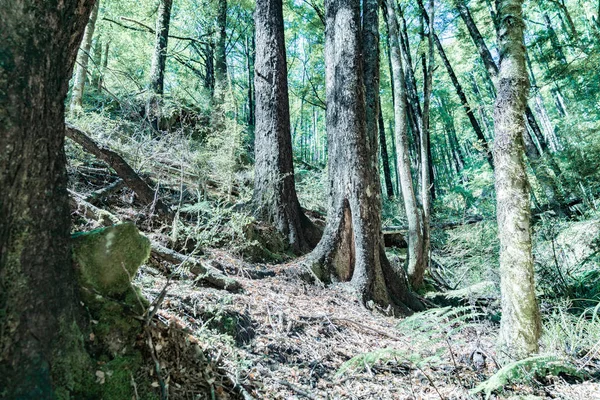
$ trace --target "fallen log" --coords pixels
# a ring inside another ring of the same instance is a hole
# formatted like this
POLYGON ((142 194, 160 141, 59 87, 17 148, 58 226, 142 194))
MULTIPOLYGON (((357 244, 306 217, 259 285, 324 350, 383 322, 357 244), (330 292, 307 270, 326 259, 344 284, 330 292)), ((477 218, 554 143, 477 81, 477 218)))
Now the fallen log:
POLYGON ((85 150, 101 160, 107 163, 127 185, 128 187, 134 191, 142 203, 150 206, 161 213, 166 215, 170 214, 169 208, 156 196, 154 191, 133 169, 120 155, 105 146, 99 145, 81 130, 70 124, 66 124, 66 136, 81 146, 85 150))
POLYGON ((152 242, 151 254, 165 261, 183 266, 189 267, 190 272, 198 276, 199 279, 208 283, 212 286, 230 291, 238 291, 242 288, 240 283, 236 280, 225 275, 222 272, 215 268, 204 264, 199 260, 191 256, 184 255, 173 250, 167 248, 155 242, 152 242))

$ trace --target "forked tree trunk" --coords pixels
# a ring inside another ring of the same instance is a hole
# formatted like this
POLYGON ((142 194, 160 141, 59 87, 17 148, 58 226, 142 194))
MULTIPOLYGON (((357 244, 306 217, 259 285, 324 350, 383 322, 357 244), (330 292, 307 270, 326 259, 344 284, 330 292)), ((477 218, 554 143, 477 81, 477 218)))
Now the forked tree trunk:
POLYGON ((286 55, 282 4, 282 0, 257 0, 256 9, 254 17, 256 33, 256 53, 254 83, 256 90, 256 108, 255 181, 253 201, 257 218, 271 222, 286 237, 289 244, 295 252, 304 252, 310 250, 318 242, 319 238, 312 223, 304 214, 300 206, 295 189, 292 145, 291 140, 286 55))
POLYGON ((69 0, 58 2, 23 0, 14 0, 0 7, 0 124, 0 255, 0 395, 8 399, 47 399, 59 397, 86 398, 86 395, 70 393, 83 374, 94 372, 86 369, 86 357, 77 321, 80 314, 75 276, 70 254, 70 212, 67 192, 66 159, 64 148, 64 123, 65 101, 76 55, 94 2, 90 0, 69 0))
MULTIPOLYGON (((423 306, 410 294, 401 268, 393 268, 386 258, 381 230, 381 202, 377 171, 373 168, 376 149, 371 148, 372 133, 367 134, 366 127, 365 87, 363 81, 363 68, 360 17, 360 0, 326 0, 326 37, 325 41, 328 145, 329 155, 329 199, 327 223, 323 237, 309 259, 315 274, 324 281, 351 280, 363 302, 371 300, 383 305, 391 304, 406 312, 408 308, 419 309, 423 306)), ((377 0, 367 0, 364 4, 364 29, 371 34, 377 30, 377 0)))
POLYGON ((522 358, 537 352, 540 333, 540 315, 535 293, 530 220, 530 191, 523 156, 524 145, 523 138, 526 133, 526 122, 524 118, 529 84, 525 60, 524 31, 525 24, 522 18, 522 0, 496 0, 499 22, 498 38, 500 53, 500 67, 497 85, 497 96, 494 116, 496 137, 494 149, 498 225, 500 244, 500 263, 502 306, 502 315, 500 333, 501 345, 507 349, 511 357, 522 358))
POLYGON ((404 77, 402 58, 399 41, 399 34, 394 0, 385 0, 389 37, 390 53, 394 78, 395 114, 395 134, 398 165, 398 170, 409 230, 408 235, 408 273, 411 284, 418 285, 422 278, 425 268, 423 253, 423 236, 420 212, 417 203, 413 186, 410 165, 406 118, 406 105, 407 101, 405 87, 403 83, 404 77))
POLYGON ((88 67, 92 43, 99 7, 99 1, 97 1, 92 10, 84 35, 77 57, 76 68, 69 111, 72 115, 82 108, 83 95, 87 78, 88 67))

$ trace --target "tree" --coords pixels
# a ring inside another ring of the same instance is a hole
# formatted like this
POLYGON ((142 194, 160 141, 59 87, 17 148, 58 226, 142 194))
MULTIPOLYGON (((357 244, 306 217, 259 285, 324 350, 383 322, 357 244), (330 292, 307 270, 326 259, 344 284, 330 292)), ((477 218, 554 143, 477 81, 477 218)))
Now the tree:
POLYGON ((258 218, 272 223, 286 238, 291 247, 298 252, 309 251, 318 241, 318 236, 312 223, 304 214, 300 206, 295 189, 293 159, 291 137, 285 41, 283 19, 282 0, 258 0, 256 4, 255 18, 256 40, 256 55, 254 80, 256 103, 255 174, 254 198, 255 214, 258 218))
POLYGON ((71 263, 70 244, 70 213, 66 186, 67 182, 64 146, 65 127, 64 123, 65 101, 76 56, 94 1, 90 0, 67 0, 60 2, 15 0, 0 7, 0 126, 0 262, 0 392, 4 398, 54 398, 60 395, 67 397, 78 374, 84 374, 85 355, 77 322, 79 314, 75 273, 71 263))
POLYGON ((87 78, 88 70, 88 66, 92 44, 99 7, 99 1, 97 1, 89 18, 82 42, 81 48, 78 53, 77 60, 77 65, 74 80, 70 105, 70 113, 74 114, 77 110, 81 110, 83 95, 87 78))
POLYGON ((522 0, 497 0, 497 10, 499 17, 498 41, 500 53, 500 61, 494 117, 496 138, 494 148, 495 176, 498 228, 500 243, 500 263, 502 306, 502 315, 500 333, 500 340, 512 357, 521 358, 537 352, 540 333, 540 315, 535 293, 530 218, 530 191, 523 157, 524 147, 523 138, 526 132, 525 112, 529 83, 525 59, 524 32, 524 22, 522 16, 522 0))
MULTIPOLYGON (((326 0, 326 37, 325 41, 327 108, 327 127, 329 158, 329 200, 325 233, 310 257, 314 274, 326 283, 332 280, 351 280, 364 304, 371 300, 383 305, 392 304, 406 311, 406 306, 417 310, 423 306, 409 293, 401 268, 393 268, 386 258, 381 231, 381 194, 379 188, 379 176, 373 162, 377 148, 371 148, 374 132, 366 133, 366 114, 360 19, 360 0, 326 0)), ((364 1, 364 31, 373 32, 377 29, 377 0, 364 1)), ((372 117, 377 118, 377 112, 372 117)))
POLYGON ((410 165, 406 118, 407 97, 404 72, 399 37, 399 32, 396 13, 396 4, 390 0, 385 0, 385 9, 387 13, 390 53, 394 79, 394 98, 395 132, 398 166, 398 170, 408 225, 408 274, 412 285, 418 286, 422 281, 425 268, 422 223, 413 185, 410 165))
POLYGON ((171 14, 172 0, 159 0, 158 12, 156 24, 156 36, 153 56, 152 57, 149 88, 151 91, 146 107, 146 116, 156 131, 160 129, 161 103, 161 98, 164 93, 164 79, 166 64, 170 22, 171 14))
POLYGON ((217 7, 216 36, 214 72, 215 76, 215 104, 221 105, 224 101, 226 91, 228 86, 226 50, 227 36, 226 32, 227 24, 227 13, 228 7, 227 0, 217 0, 218 2, 217 7))
POLYGON ((156 36, 153 56, 152 57, 150 76, 150 88, 155 95, 162 96, 164 93, 164 79, 167 56, 168 41, 172 4, 172 0, 159 0, 159 4, 156 25, 156 36))

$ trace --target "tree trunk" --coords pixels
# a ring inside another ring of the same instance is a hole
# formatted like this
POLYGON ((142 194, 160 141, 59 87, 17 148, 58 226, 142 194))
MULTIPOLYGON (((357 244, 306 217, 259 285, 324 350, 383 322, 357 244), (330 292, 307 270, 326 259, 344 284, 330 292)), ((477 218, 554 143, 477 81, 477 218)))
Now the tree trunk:
POLYGON ((86 398, 86 395, 72 393, 74 384, 81 383, 81 378, 92 371, 87 368, 87 360, 77 322, 80 314, 75 275, 71 262, 70 235, 70 214, 67 190, 66 159, 64 148, 64 123, 65 101, 77 51, 94 2, 90 0, 74 0, 57 3, 26 0, 14 0, 0 8, 0 122, 0 255, 0 383, 2 397, 13 399, 45 399, 63 397, 86 398))
POLYGON ((227 21, 227 13, 228 7, 227 0, 218 0, 216 36, 215 57, 215 63, 214 67, 215 77, 215 96, 214 101, 216 105, 222 105, 224 101, 228 85, 226 51, 226 43, 227 37, 226 33, 227 21))
POLYGON ((79 52, 77 57, 76 68, 69 111, 72 115, 81 110, 82 106, 83 95, 87 78, 88 66, 94 31, 98 14, 99 5, 99 1, 97 1, 94 6, 87 25, 79 52))
POLYGON ((379 127, 380 147, 381 151, 380 151, 383 168, 384 178, 386 190, 387 197, 391 199, 394 197, 394 191, 393 184, 391 176, 391 171, 387 146, 387 141, 385 128, 385 124, 383 118, 383 114, 381 108, 381 102, 379 102, 379 106, 378 121, 379 127))
POLYGON ((164 95, 164 79, 167 55, 168 41, 172 3, 172 0, 159 0, 158 14, 156 24, 156 38, 150 73, 150 87, 153 93, 159 96, 164 95))
POLYGON ((203 86, 209 90, 211 97, 215 96, 214 95, 215 82, 214 69, 214 47, 208 43, 203 46, 203 51, 206 62, 205 63, 205 77, 203 86))
MULTIPOLYGON (((359 0, 326 0, 326 34, 325 44, 327 107, 327 126, 329 157, 329 174, 330 192, 327 223, 323 237, 310 258, 314 273, 322 280, 328 282, 333 280, 352 281, 365 305, 370 300, 383 305, 392 304, 405 312, 408 308, 419 309, 423 307, 409 292, 401 268, 393 268, 386 258, 381 230, 381 200, 379 190, 379 178, 373 167, 376 149, 370 148, 373 133, 366 133, 365 87, 363 81, 363 68, 359 0)), ((367 0, 364 4, 364 30, 372 34, 377 30, 377 0, 367 0)))
POLYGON ((500 334, 500 341, 511 357, 520 359, 537 352, 540 333, 540 319, 538 305, 535 295, 530 216, 530 199, 529 184, 523 160, 523 138, 526 133, 526 122, 524 118, 529 85, 525 60, 524 31, 525 26, 522 17, 522 0, 497 0, 497 8, 499 15, 499 24, 498 37, 500 52, 500 67, 494 116, 496 137, 494 150, 498 225, 500 244, 500 262, 502 305, 502 314, 500 334))
POLYGON ((408 142, 406 119, 406 91, 403 83, 404 77, 399 39, 399 33, 396 14, 396 4, 391 0, 385 0, 387 16, 391 60, 394 74, 395 114, 395 129, 398 169, 409 229, 408 236, 408 273, 411 284, 418 286, 422 280, 425 267, 423 256, 423 237, 420 213, 418 208, 413 185, 410 166, 408 142))
MULTIPOLYGON (((422 213, 423 249, 423 268, 425 269, 429 266, 431 202, 435 199, 435 194, 433 182, 432 163, 430 143, 430 111, 434 64, 435 60, 434 53, 434 7, 433 0, 429 0, 428 43, 428 62, 425 58, 425 54, 422 54, 422 61, 424 81, 423 94, 423 109, 421 133, 421 160, 422 164, 421 173, 421 195, 422 213)), ((423 280, 422 274, 420 277, 411 277, 413 287, 418 287, 422 286, 423 280)))
POLYGON ((104 76, 107 70, 108 65, 108 61, 110 46, 110 42, 108 39, 104 46, 103 56, 102 60, 101 69, 99 74, 99 78, 97 84, 97 89, 99 92, 102 90, 104 83, 104 76))
POLYGON ((254 17, 256 33, 256 54, 254 84, 256 89, 256 112, 255 183, 253 201, 257 218, 271 222, 286 237, 289 244, 296 252, 306 252, 317 244, 319 238, 315 234, 315 228, 302 211, 297 197, 294 180, 293 154, 291 140, 287 72, 282 0, 258 0, 254 17))

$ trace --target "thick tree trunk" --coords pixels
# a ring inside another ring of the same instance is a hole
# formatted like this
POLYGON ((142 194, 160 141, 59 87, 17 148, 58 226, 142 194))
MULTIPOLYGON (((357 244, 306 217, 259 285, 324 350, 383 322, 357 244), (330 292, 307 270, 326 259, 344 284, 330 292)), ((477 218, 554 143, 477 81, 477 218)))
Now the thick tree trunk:
MULTIPOLYGON (((376 149, 370 148, 372 137, 377 132, 367 133, 366 126, 365 87, 363 81, 363 68, 359 0, 326 0, 326 38, 325 43, 327 106, 327 126, 329 157, 329 185, 330 192, 327 223, 323 237, 310 258, 314 272, 321 279, 327 282, 334 280, 351 280, 363 302, 371 300, 383 305, 392 304, 406 312, 408 308, 419 309, 423 306, 410 294, 401 268, 393 268, 386 258, 381 230, 381 202, 377 172, 373 168, 376 149)), ((367 0, 364 4, 364 30, 371 34, 377 30, 377 0, 367 0)))
POLYGON ((526 122, 524 118, 529 84, 525 60, 524 31, 525 26, 522 17, 522 0, 497 0, 497 8, 499 15, 499 24, 498 37, 500 53, 500 68, 497 86, 497 96, 494 115, 496 136, 494 151, 499 239, 501 244, 500 255, 501 288, 502 296, 502 313, 500 337, 501 342, 512 358, 523 358, 538 351, 538 341, 540 334, 540 319, 538 306, 535 294, 530 217, 530 194, 523 156, 523 138, 526 134, 526 122))
POLYGON ((76 69, 73 86, 69 112, 73 114, 82 109, 82 105, 83 95, 87 78, 88 66, 92 43, 99 7, 99 0, 95 4, 86 27, 80 50, 79 50, 76 63, 76 69))
POLYGON ((381 108, 381 101, 379 104, 378 122, 379 126, 380 147, 380 151, 383 168, 384 179, 386 190, 387 197, 391 199, 394 197, 394 193, 393 182, 391 176, 391 171, 387 146, 387 141, 385 128, 385 124, 383 118, 383 114, 381 108))
MULTIPOLYGON (((64 151, 64 104, 78 48, 94 2, 90 0, 73 0, 56 3, 25 0, 14 0, 0 7, 0 118, 0 261, 0 389, 2 397, 12 399, 45 399, 67 396, 82 376, 92 371, 86 369, 86 357, 77 322, 79 313, 76 281, 70 253, 70 212, 67 192, 66 159, 64 151)), ((78 399, 86 395, 70 393, 78 399)))
POLYGON ((398 169, 409 229, 408 236, 408 274, 412 285, 418 286, 422 279, 425 268, 423 249, 423 236, 420 213, 417 203, 413 186, 410 165, 406 118, 406 91, 403 83, 404 77, 399 39, 399 34, 395 6, 395 2, 391 0, 385 0, 387 16, 391 60, 394 74, 395 114, 395 129, 398 169))
POLYGON ((172 0, 159 0, 158 14, 156 24, 156 37, 150 73, 150 87, 153 93, 159 96, 164 95, 164 79, 167 55, 168 42, 172 4, 172 0))
POLYGON ((254 83, 256 90, 256 126, 254 203, 256 217, 272 223, 286 237, 289 244, 296 252, 304 252, 310 250, 320 239, 315 233, 315 228, 302 211, 297 197, 294 180, 293 156, 291 139, 287 71, 282 0, 258 0, 254 17, 256 33, 256 54, 254 83))

